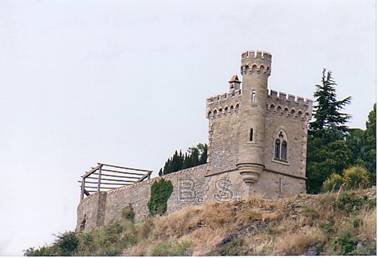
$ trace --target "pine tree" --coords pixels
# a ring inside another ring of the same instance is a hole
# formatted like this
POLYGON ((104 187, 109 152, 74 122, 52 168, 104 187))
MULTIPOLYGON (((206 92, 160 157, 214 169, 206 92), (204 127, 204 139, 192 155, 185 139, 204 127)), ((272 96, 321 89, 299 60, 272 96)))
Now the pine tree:
POLYGON ((316 86, 316 90, 314 94, 316 104, 314 107, 314 113, 313 115, 314 121, 310 123, 308 142, 307 169, 306 173, 308 178, 306 187, 309 193, 319 193, 324 180, 333 173, 342 173, 342 170, 353 164, 352 153, 345 140, 349 128, 345 125, 350 118, 350 115, 341 112, 344 107, 352 101, 350 96, 342 100, 337 100, 335 88, 337 85, 332 76, 331 72, 323 68, 321 84, 316 86))
POLYGON ((313 115, 314 121, 310 123, 310 133, 315 134, 321 133, 322 134, 331 132, 333 136, 335 136, 339 139, 344 136, 348 128, 344 125, 347 123, 351 116, 347 114, 340 112, 344 107, 352 101, 350 96, 346 98, 341 100, 337 100, 336 95, 336 90, 335 88, 337 85, 332 76, 331 72, 323 68, 322 76, 322 80, 320 85, 316 85, 316 90, 314 94, 315 100, 317 104, 314 107, 314 113, 313 115))

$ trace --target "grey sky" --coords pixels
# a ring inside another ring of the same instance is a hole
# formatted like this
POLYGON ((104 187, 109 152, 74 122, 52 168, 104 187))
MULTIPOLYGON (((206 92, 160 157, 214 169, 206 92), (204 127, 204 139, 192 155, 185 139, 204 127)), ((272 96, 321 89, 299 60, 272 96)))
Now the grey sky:
POLYGON ((319 82, 322 68, 326 67, 334 72, 339 97, 352 96, 352 103, 346 110, 353 115, 350 126, 363 128, 368 114, 375 100, 375 9, 373 0, 343 0, 285 1, 279 0, 241 1, 117 1, 110 0, 69 1, 20 1, 0 0, 0 115, 2 123, 0 130, 0 156, 1 172, 0 205, 1 214, 0 255, 21 255, 23 249, 52 242, 53 234, 74 228, 79 197, 78 178, 89 167, 99 161, 157 170, 174 150, 207 141, 207 122, 205 118, 205 98, 226 91, 228 78, 239 73, 240 54, 245 50, 262 49, 273 53, 272 75, 269 82, 270 88, 300 96, 312 97, 315 84, 319 82))

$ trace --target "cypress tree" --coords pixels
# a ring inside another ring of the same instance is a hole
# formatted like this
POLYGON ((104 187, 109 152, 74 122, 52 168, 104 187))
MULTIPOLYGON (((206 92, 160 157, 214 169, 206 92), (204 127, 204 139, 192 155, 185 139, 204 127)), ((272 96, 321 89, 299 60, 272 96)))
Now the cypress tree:
POLYGON ((178 171, 184 169, 193 167, 201 164, 205 164, 207 161, 207 156, 208 148, 207 144, 198 144, 196 147, 192 147, 187 150, 184 155, 181 150, 179 151, 176 150, 173 156, 166 161, 163 168, 159 172, 159 176, 164 175, 178 171))

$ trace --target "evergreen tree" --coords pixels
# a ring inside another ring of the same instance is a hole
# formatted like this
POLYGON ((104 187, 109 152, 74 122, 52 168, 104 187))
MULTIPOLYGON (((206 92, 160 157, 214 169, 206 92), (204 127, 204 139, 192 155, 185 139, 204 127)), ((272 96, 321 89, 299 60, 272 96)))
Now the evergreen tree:
POLYGON ((207 144, 200 144, 196 147, 200 150, 200 158, 199 160, 200 164, 204 164, 207 163, 208 153, 208 148, 207 144))
POLYGON ((366 141, 366 148, 365 165, 369 173, 370 179, 372 184, 376 186, 376 104, 374 104, 373 109, 369 114, 368 119, 366 123, 365 137, 366 141))
POLYGON ((313 134, 319 134, 319 133, 328 138, 329 136, 334 137, 341 139, 344 135, 347 130, 346 124, 350 118, 350 115, 340 112, 344 107, 352 101, 350 96, 346 98, 341 100, 337 100, 336 95, 336 90, 335 88, 337 85, 332 76, 332 72, 323 69, 322 75, 322 79, 321 84, 316 85, 316 90, 314 94, 316 104, 314 107, 314 113, 313 115, 314 121, 310 123, 310 133, 313 134))
POLYGON ((315 100, 314 112, 313 116, 314 120, 310 124, 308 141, 307 168, 306 174, 308 178, 306 187, 309 193, 319 193, 325 179, 333 173, 341 174, 343 170, 352 164, 352 153, 345 140, 348 130, 346 124, 350 117, 350 115, 341 112, 344 107, 351 102, 351 96, 341 100, 337 100, 335 88, 337 85, 332 76, 332 73, 323 68, 321 84, 316 86, 316 90, 314 94, 315 100))
POLYGON ((194 165, 198 165, 199 163, 199 157, 200 153, 198 149, 199 148, 193 147, 191 148, 190 149, 190 156, 191 164, 194 165))
POLYGON ((163 169, 160 169, 159 176, 165 175, 171 173, 176 172, 183 169, 189 168, 203 164, 207 163, 207 155, 208 149, 207 144, 199 144, 195 147, 191 147, 184 155, 181 150, 179 151, 175 151, 174 155, 165 162, 163 169))

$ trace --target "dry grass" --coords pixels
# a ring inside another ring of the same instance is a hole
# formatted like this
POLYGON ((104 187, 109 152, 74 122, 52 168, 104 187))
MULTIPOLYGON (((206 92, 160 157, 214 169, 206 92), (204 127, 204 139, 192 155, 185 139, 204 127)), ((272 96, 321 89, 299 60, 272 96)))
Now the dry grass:
POLYGON ((224 234, 225 236, 226 232, 223 228, 218 229, 204 228, 200 228, 187 235, 180 239, 181 240, 187 241, 191 241, 193 249, 193 255, 196 256, 202 256, 207 254, 224 239, 224 234))
POLYGON ((318 244, 322 244, 327 240, 323 232, 317 228, 309 228, 305 227, 299 232, 288 232, 280 236, 280 238, 278 239, 273 252, 277 255, 298 255, 302 254, 310 247, 312 247, 318 244))
POLYGON ((376 225, 377 227, 376 220, 376 209, 369 211, 364 211, 360 214, 359 218, 361 219, 361 225, 359 229, 360 234, 359 235, 361 239, 369 241, 376 241, 376 225))

